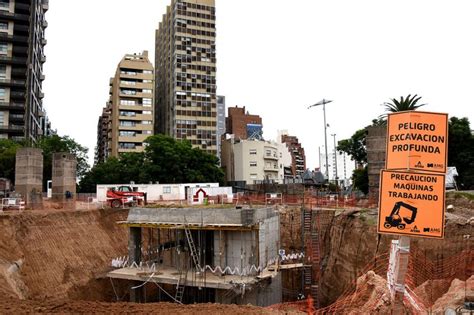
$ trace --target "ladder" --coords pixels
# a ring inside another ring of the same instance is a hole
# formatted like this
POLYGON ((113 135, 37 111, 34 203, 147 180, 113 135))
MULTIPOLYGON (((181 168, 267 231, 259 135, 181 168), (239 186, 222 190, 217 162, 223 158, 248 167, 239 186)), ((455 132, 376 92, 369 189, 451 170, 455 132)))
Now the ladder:
POLYGON ((199 258, 196 249, 191 232, 190 230, 186 228, 186 225, 184 229, 188 244, 191 256, 192 256, 193 261, 194 265, 196 268, 197 272, 201 272, 201 267, 199 262, 199 258))
POLYGON ((304 206, 303 209, 303 219, 304 231, 307 232, 311 231, 312 225, 312 213, 311 209, 309 209, 307 210, 304 206))
POLYGON ((183 277, 183 273, 181 273, 176 286, 176 290, 175 299, 178 303, 182 303, 182 299, 183 299, 186 281, 187 275, 187 268, 186 271, 183 277))

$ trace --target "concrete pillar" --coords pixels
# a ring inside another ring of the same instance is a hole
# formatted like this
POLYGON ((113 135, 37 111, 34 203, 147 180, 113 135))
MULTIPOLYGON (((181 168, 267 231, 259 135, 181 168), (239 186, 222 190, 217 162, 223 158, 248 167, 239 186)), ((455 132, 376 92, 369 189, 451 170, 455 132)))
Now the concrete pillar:
MULTIPOLYGON (((139 266, 141 259, 141 237, 142 239, 141 227, 130 227, 129 232, 130 230, 129 237, 128 247, 129 259, 129 263, 131 266, 134 262, 139 266)), ((130 289, 130 302, 138 303, 142 301, 142 287, 134 289, 130 289)), ((134 282, 132 286, 136 286, 141 284, 141 282, 134 282)))
POLYGON ((367 128, 366 146, 367 150, 368 169, 369 189, 369 199, 378 202, 379 195, 380 173, 381 169, 385 169, 386 147, 386 126, 371 126, 367 128))
POLYGON ((25 202, 28 209, 42 209, 43 165, 43 157, 41 149, 33 148, 19 148, 16 153, 15 182, 15 191, 20 194, 25 202))
POLYGON ((76 172, 77 162, 75 157, 73 154, 61 152, 63 153, 54 153, 52 163, 52 200, 63 204, 65 209, 75 209, 76 191, 76 172))

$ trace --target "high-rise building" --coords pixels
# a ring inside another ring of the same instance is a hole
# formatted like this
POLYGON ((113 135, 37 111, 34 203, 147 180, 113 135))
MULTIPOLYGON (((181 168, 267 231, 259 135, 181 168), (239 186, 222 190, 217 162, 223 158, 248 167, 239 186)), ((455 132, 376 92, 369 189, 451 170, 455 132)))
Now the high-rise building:
POLYGON ((140 152, 144 150, 144 142, 146 138, 153 134, 153 67, 148 58, 148 51, 138 54, 129 54, 125 55, 118 65, 115 76, 110 81, 109 100, 100 117, 98 123, 98 139, 96 157, 96 162, 101 162, 111 156, 117 157, 120 153, 129 152, 140 152))
POLYGON ((279 131, 280 138, 280 142, 286 144, 287 147, 291 155, 291 172, 293 176, 298 177, 302 176, 306 169, 306 161, 304 148, 302 146, 299 142, 297 137, 288 135, 287 131, 279 131))
POLYGON ((29 142, 35 142, 47 129, 48 124, 42 102, 44 95, 42 91, 42 82, 45 78, 42 73, 43 65, 46 60, 44 53, 44 48, 46 41, 44 34, 48 24, 45 19, 45 14, 49 6, 49 0, 0 0, 0 138, 9 138, 15 140, 25 140, 29 142))
POLYGON ((245 106, 241 108, 236 106, 234 107, 228 107, 228 115, 226 118, 226 133, 234 135, 235 139, 244 139, 253 138, 262 139, 263 135, 262 126, 262 118, 258 115, 252 115, 246 112, 245 106))
POLYGON ((225 126, 226 121, 225 112, 226 108, 225 101, 225 96, 217 96, 217 144, 218 156, 220 159, 221 155, 221 147, 222 137, 225 133, 226 129, 226 124, 225 126))
POLYGON ((157 70, 155 74, 155 91, 156 95, 155 106, 155 132, 169 135, 177 139, 188 139, 192 145, 213 154, 217 155, 217 110, 216 87, 216 53, 215 0, 172 0, 156 31, 155 52, 155 66, 157 70))

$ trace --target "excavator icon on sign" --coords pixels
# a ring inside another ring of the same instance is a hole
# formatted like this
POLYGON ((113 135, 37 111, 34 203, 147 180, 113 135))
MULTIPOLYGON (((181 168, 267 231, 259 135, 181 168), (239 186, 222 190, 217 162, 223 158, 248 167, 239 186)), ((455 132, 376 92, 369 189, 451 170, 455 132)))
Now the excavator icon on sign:
POLYGON ((417 208, 404 202, 400 201, 395 203, 394 207, 390 215, 385 218, 385 220, 384 227, 388 229, 392 227, 396 227, 400 230, 401 230, 405 229, 406 225, 406 224, 410 224, 414 222, 417 214, 417 208), (412 214, 410 218, 404 217, 402 218, 399 214, 401 206, 411 211, 412 214))

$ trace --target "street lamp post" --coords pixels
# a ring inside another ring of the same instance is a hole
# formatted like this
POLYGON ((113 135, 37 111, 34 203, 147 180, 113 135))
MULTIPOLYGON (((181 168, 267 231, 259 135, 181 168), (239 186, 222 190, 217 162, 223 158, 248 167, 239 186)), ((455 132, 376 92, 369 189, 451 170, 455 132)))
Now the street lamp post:
POLYGON ((327 179, 329 179, 328 160, 327 138, 327 127, 325 109, 325 104, 331 103, 333 101, 324 99, 319 102, 313 105, 308 106, 308 109, 312 107, 323 105, 324 125, 325 145, 325 153, 326 167, 325 174, 327 179))

